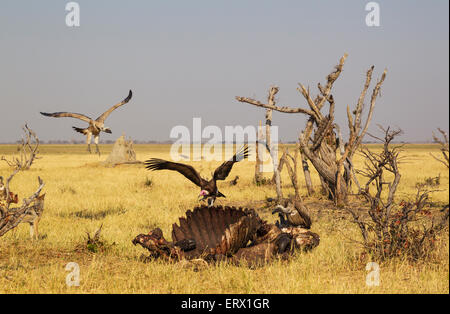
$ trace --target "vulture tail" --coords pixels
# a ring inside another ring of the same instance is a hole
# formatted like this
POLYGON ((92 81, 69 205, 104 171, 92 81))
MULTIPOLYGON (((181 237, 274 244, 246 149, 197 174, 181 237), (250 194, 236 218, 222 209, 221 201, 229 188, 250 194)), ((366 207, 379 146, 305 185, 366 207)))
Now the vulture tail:
POLYGON ((75 127, 72 128, 77 132, 82 134, 86 134, 86 130, 88 129, 79 128, 75 127))

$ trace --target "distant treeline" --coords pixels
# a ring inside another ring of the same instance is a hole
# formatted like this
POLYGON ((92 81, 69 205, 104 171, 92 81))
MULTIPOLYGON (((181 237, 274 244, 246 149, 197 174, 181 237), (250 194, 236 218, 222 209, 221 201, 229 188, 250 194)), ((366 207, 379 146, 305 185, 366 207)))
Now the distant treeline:
MULTIPOLYGON (((58 145, 71 144, 69 145, 80 144, 86 144, 86 142, 82 140, 50 140, 46 141, 40 140, 40 144, 45 145, 49 145, 53 144, 58 145)), ((170 141, 152 141, 154 140, 145 141, 135 140, 137 141, 133 141, 133 143, 138 144, 171 144, 174 142, 170 141)), ((103 144, 114 144, 116 140, 102 140, 98 143, 103 144)), ((17 141, 15 142, 0 142, 0 144, 7 144, 12 145, 21 143, 21 141, 17 141)))
MULTIPOLYGON (((62 145, 87 144, 82 140, 50 140, 46 141, 40 140, 40 144, 45 145, 62 145)), ((133 144, 173 144, 175 141, 168 140, 164 141, 148 140, 147 141, 143 140, 133 140, 133 144)), ((433 144, 433 141, 421 142, 411 142, 399 141, 395 144, 433 144)), ((114 144, 116 140, 101 140, 99 144, 114 144)), ((0 144, 9 145, 20 144, 20 140, 15 142, 0 142, 0 144)), ((281 142, 278 144, 296 144, 296 141, 287 141, 285 142, 281 142)), ((362 144, 376 144, 379 142, 373 141, 366 141, 362 144)), ((232 144, 245 144, 243 143, 232 142, 232 144)), ((223 142, 220 144, 228 144, 228 142, 223 142)), ((196 142, 195 144, 200 144, 196 142)), ((202 144, 207 144, 203 142, 202 144)), ((185 144, 184 142, 180 144, 185 144)))

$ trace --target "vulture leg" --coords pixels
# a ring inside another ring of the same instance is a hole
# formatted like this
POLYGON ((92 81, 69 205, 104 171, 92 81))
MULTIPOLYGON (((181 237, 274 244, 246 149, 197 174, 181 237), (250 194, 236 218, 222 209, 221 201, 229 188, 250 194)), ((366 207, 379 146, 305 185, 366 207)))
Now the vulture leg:
POLYGON ((90 154, 91 152, 91 146, 90 148, 91 140, 91 133, 89 133, 88 132, 86 141, 87 145, 87 148, 88 146, 87 150, 90 154))
POLYGON ((208 199, 208 207, 210 208, 214 205, 215 199, 215 197, 211 197, 209 198, 208 199))
POLYGON ((94 140, 96 147, 96 152, 100 157, 99 145, 98 147, 99 140, 99 136, 97 136, 99 135, 95 136, 94 140))
POLYGON ((285 219, 285 215, 283 213, 279 213, 279 221, 276 221, 276 225, 278 228, 282 228, 287 226, 287 220, 285 219))

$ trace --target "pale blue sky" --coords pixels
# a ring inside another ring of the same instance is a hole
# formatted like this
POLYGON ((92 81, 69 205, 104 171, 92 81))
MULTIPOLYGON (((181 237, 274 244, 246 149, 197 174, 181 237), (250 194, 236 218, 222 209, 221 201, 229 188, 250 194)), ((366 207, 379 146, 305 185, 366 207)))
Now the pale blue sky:
MULTIPOLYGON (((101 139, 115 139, 123 132, 137 140, 168 140, 171 128, 177 125, 192 126, 192 117, 202 117, 204 125, 254 125, 264 117, 264 110, 236 102, 234 96, 247 96, 266 101, 268 88, 274 83, 280 87, 278 104, 307 107, 304 99, 296 90, 298 81, 309 86, 315 94, 317 82, 324 82, 327 75, 345 52, 349 54, 344 70, 334 89, 338 122, 345 127, 345 106, 356 104, 368 67, 375 65, 374 79, 387 67, 388 75, 382 89, 382 96, 377 103, 370 130, 375 130, 377 123, 399 127, 405 131, 402 141, 428 141, 435 127, 449 128, 449 4, 448 0, 416 1, 412 0, 378 1, 381 8, 381 27, 371 29, 365 25, 365 1, 228 0, 152 1, 80 0, 81 14, 81 28, 68 28, 65 24, 65 0, 0 0, 0 87, 1 93, 0 142, 16 140, 21 136, 20 125, 27 121, 43 140, 83 140, 82 135, 72 132, 71 126, 85 126, 83 122, 71 119, 54 119, 42 117, 38 112, 73 111, 96 117, 110 106, 124 98, 130 88, 134 91, 133 101, 112 114, 107 122, 114 134, 103 134, 101 139)), ((305 121, 305 116, 274 113, 274 124, 279 126, 280 140, 295 140, 305 121)))

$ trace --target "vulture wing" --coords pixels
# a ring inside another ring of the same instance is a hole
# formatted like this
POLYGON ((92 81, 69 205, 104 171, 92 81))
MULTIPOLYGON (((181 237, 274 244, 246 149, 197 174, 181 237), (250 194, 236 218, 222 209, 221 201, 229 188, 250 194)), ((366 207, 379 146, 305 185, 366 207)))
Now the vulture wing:
POLYGON ((235 253, 241 248, 247 246, 248 242, 254 238, 262 223, 261 219, 253 210, 231 207, 214 207, 210 208, 202 206, 186 212, 186 217, 180 217, 180 221, 179 225, 173 223, 172 230, 172 238, 174 243, 189 240, 195 242, 195 249, 185 252, 187 259, 198 258, 206 254, 220 254, 227 255, 235 253))
POLYGON ((132 92, 130 89, 128 96, 122 101, 120 103, 116 104, 109 109, 96 119, 96 121, 101 122, 103 123, 106 119, 114 110, 123 105, 129 102, 129 101, 132 97, 132 92))
POLYGON ((88 123, 89 123, 93 120, 92 119, 82 114, 65 112, 60 112, 50 113, 40 112, 41 114, 45 116, 58 118, 63 117, 67 117, 79 119, 88 123))
POLYGON ((153 158, 146 161, 145 163, 148 170, 172 170, 176 171, 180 173, 195 184, 200 187, 204 180, 200 176, 199 174, 192 166, 180 163, 171 162, 161 159, 153 158))
POLYGON ((216 180, 225 180, 226 178, 229 174, 234 164, 234 163, 239 162, 244 159, 248 157, 249 153, 247 144, 229 160, 225 162, 215 170, 213 177, 216 180))

